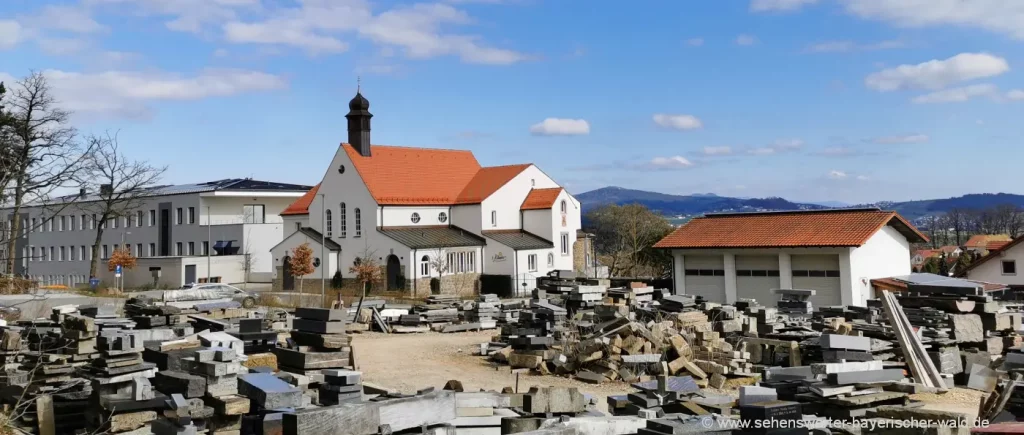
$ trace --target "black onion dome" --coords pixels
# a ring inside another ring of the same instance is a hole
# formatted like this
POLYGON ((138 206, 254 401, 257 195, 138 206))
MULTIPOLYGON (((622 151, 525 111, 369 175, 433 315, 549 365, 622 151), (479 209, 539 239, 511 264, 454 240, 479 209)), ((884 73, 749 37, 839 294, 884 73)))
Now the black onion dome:
POLYGON ((369 101, 358 92, 357 92, 356 96, 351 100, 349 104, 350 110, 355 111, 364 111, 368 110, 370 105, 369 101))

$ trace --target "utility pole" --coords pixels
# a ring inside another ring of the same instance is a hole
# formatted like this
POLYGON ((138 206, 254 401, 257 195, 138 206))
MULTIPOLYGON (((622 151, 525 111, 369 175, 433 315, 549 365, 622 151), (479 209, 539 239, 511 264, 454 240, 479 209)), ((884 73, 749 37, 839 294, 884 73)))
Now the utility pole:
POLYGON ((320 193, 322 207, 321 210, 321 234, 322 238, 321 243, 321 262, 320 266, 321 276, 321 306, 324 306, 326 294, 326 282, 325 277, 326 273, 325 271, 329 262, 324 253, 325 251, 326 229, 326 206, 325 195, 324 193, 320 193))
POLYGON ((210 212, 211 207, 207 205, 207 216, 208 238, 206 248, 206 254, 208 262, 207 267, 207 282, 209 285, 211 278, 212 274, 211 263, 212 239, 211 210, 210 212))

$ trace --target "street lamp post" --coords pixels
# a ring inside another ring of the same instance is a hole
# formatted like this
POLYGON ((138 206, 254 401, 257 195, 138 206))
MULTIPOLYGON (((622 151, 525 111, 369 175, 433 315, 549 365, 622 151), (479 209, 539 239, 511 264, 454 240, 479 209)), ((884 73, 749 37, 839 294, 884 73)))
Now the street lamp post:
POLYGON ((321 212, 321 234, 322 238, 321 243, 321 262, 320 266, 321 276, 321 306, 325 306, 326 288, 326 281, 325 277, 326 273, 326 269, 329 262, 325 255, 326 223, 326 207, 325 194, 320 193, 322 207, 321 212))
POLYGON ((207 216, 208 238, 206 247, 207 265, 207 283, 210 283, 212 271, 211 266, 212 237, 211 212, 211 207, 207 205, 207 216))
MULTIPOLYGON (((127 231, 123 231, 121 235, 121 249, 127 250, 130 254, 130 249, 126 245, 126 235, 130 235, 132 233, 127 231)), ((120 280, 120 289, 123 294, 124 288, 124 271, 122 267, 121 275, 118 279, 120 280)))

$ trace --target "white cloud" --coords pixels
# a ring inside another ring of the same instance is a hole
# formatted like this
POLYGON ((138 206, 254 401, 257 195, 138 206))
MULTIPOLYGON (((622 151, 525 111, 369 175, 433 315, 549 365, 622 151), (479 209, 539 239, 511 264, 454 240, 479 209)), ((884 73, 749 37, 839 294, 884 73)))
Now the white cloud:
MULTIPOLYGON (((197 100, 212 97, 226 97, 244 93, 275 90, 287 87, 287 82, 281 77, 261 72, 237 70, 205 70, 197 75, 188 77, 170 73, 113 71, 94 73, 67 72, 58 70, 45 70, 44 74, 61 106, 76 113, 98 115, 135 117, 150 111, 149 104, 156 101, 187 100, 197 100)), ((0 73, 0 77, 12 77, 8 74, 0 73)))
POLYGON ((855 178, 859 181, 866 181, 870 179, 868 176, 864 175, 859 175, 855 178))
POLYGON ((979 28, 1006 35, 1018 39, 1024 39, 1024 2, 1015 0, 842 0, 848 12, 863 18, 886 21, 901 27, 918 27, 944 25, 950 25, 979 28))
POLYGON ((222 26, 226 39, 232 42, 282 45, 301 48, 312 53, 334 53, 345 51, 349 45, 340 38, 347 35, 368 39, 386 49, 396 48, 403 51, 407 57, 421 59, 445 56, 456 56, 466 63, 504 65, 529 60, 530 56, 514 50, 493 47, 483 42, 480 36, 448 32, 447 27, 473 25, 476 21, 465 12, 448 4, 438 3, 422 3, 405 6, 398 6, 375 15, 365 0, 345 0, 328 2, 324 0, 302 0, 299 7, 274 10, 264 19, 245 22, 233 19, 222 26))
POLYGON ((741 34, 736 37, 735 42, 737 45, 744 46, 750 46, 755 44, 759 41, 754 36, 746 34, 741 34))
POLYGON ((1006 98, 1010 100, 1024 100, 1024 90, 1018 89, 1017 89, 1009 91, 1006 95, 1006 98))
POLYGON ((677 155, 678 156, 664 157, 655 157, 650 162, 650 166, 656 169, 681 169, 693 166, 692 162, 685 158, 677 155))
POLYGON ((49 54, 54 55, 66 55, 80 52, 90 46, 87 41, 80 38, 42 38, 37 41, 40 49, 49 54))
POLYGON ((705 42, 703 38, 692 38, 686 41, 687 45, 697 47, 704 45, 704 41, 705 42))
POLYGON ((703 148, 702 153, 707 156, 712 156, 731 155, 733 152, 732 148, 728 146, 711 146, 703 148))
POLYGON ((848 178, 848 174, 846 172, 837 170, 832 170, 828 173, 828 177, 832 179, 839 180, 840 180, 848 178))
POLYGON ((64 31, 82 34, 87 34, 105 31, 106 27, 102 25, 93 19, 88 10, 82 7, 59 5, 50 5, 43 8, 37 16, 28 20, 35 27, 64 31))
POLYGON ((0 50, 10 49, 16 46, 23 38, 22 27, 17 21, 11 20, 0 20, 0 50))
POLYGON ((771 155, 775 154, 778 152, 775 148, 769 147, 758 147, 747 150, 747 154, 760 156, 771 155))
POLYGON ((876 138, 871 141, 877 144, 910 144, 923 143, 929 141, 930 137, 924 134, 910 134, 912 135, 890 136, 885 136, 876 138))
POLYGON ((989 84, 977 84, 963 87, 947 89, 930 93, 913 98, 912 102, 916 104, 929 104, 942 103, 965 102, 976 97, 997 97, 998 89, 995 85, 989 84))
POLYGON ((755 12, 778 11, 795 11, 805 6, 817 3, 817 0, 752 0, 750 4, 750 10, 755 12))
MULTIPOLYGON (((86 6, 110 6, 112 10, 133 14, 149 15, 166 17, 165 26, 171 30, 198 34, 210 29, 211 26, 237 19, 240 13, 258 12, 261 8, 260 0, 176 0, 172 1, 164 0, 82 0, 86 6)), ((322 0, 302 0, 308 3, 322 3, 322 0)))
POLYGON ((702 121, 693 115, 681 114, 665 114, 659 113, 652 116, 654 122, 661 127, 678 130, 690 130, 699 129, 703 127, 702 121))
POLYGON ((530 126, 530 133, 534 135, 548 136, 563 135, 561 136, 576 135, 587 135, 590 131, 590 125, 586 120, 580 119, 547 118, 541 122, 530 126))
POLYGON ((873 73, 865 78, 865 83, 868 88, 883 92, 908 89, 940 89, 956 83, 982 78, 997 76, 1009 71, 1009 65, 1005 59, 985 53, 962 53, 944 60, 933 60, 915 65, 907 64, 873 73))
POLYGON ((774 155, 801 149, 804 145, 803 141, 799 139, 780 139, 767 146, 757 147, 749 149, 745 152, 748 154, 758 156, 774 155))
POLYGON ((887 40, 874 43, 866 44, 862 44, 851 41, 826 41, 809 45, 804 51, 808 53, 837 53, 863 51, 872 51, 903 48, 908 47, 904 41, 896 40, 887 40))

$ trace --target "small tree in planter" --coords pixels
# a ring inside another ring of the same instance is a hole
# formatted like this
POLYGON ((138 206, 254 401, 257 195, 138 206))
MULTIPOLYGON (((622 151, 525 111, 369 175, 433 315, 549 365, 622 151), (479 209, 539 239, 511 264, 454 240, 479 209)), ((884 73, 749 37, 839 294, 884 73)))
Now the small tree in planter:
POLYGON ((122 247, 113 251, 111 256, 108 261, 108 272, 115 272, 118 266, 120 266, 122 270, 122 287, 123 285, 123 273, 134 268, 136 266, 137 260, 132 254, 128 247, 122 247))
POLYGON ((348 271, 355 276, 356 282, 360 283, 362 287, 359 304, 356 313, 357 319, 361 308, 362 302, 367 292, 367 288, 374 282, 381 280, 383 275, 380 266, 374 259, 372 254, 364 253, 363 257, 358 257, 348 271))
POLYGON ((292 275, 299 278, 300 286, 300 293, 304 293, 303 280, 304 276, 311 274, 315 271, 313 251, 308 242, 295 248, 289 260, 288 266, 292 275))

